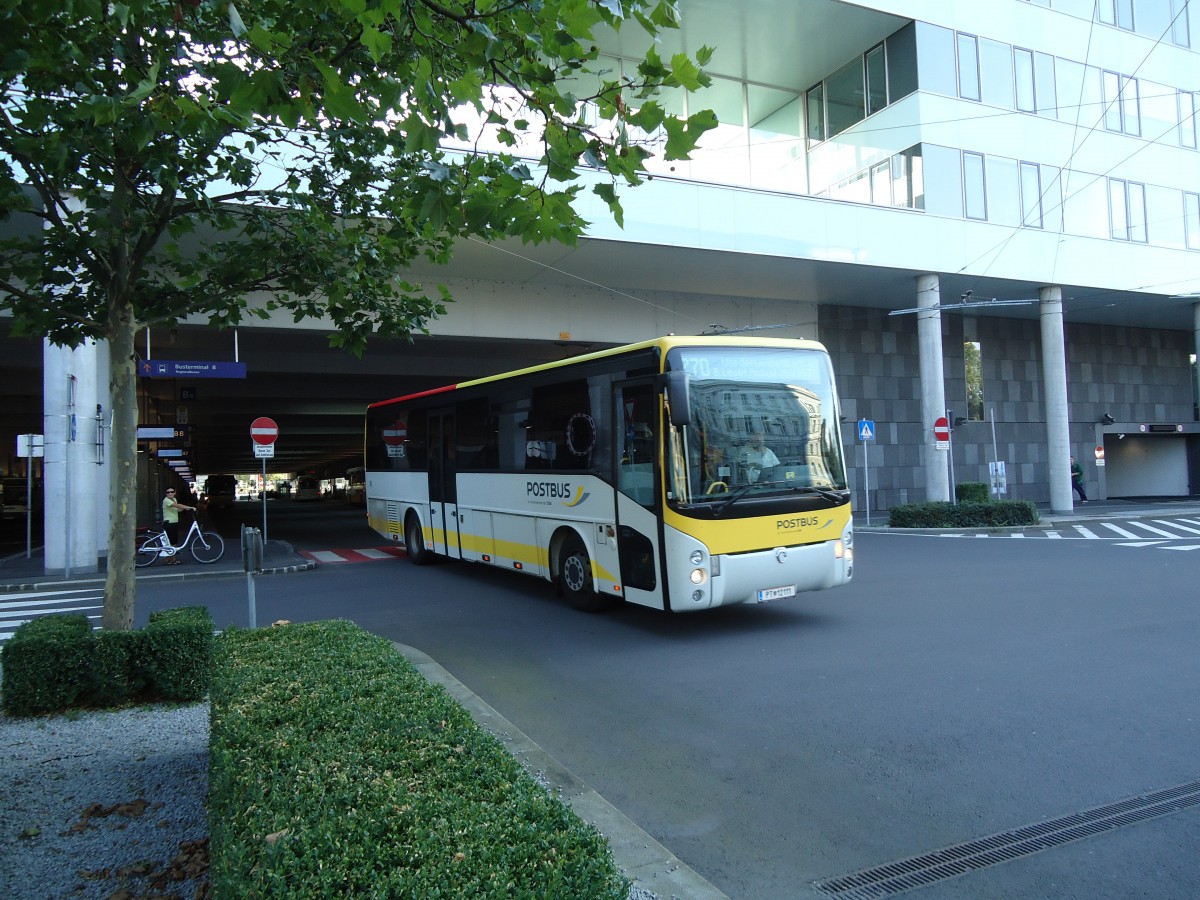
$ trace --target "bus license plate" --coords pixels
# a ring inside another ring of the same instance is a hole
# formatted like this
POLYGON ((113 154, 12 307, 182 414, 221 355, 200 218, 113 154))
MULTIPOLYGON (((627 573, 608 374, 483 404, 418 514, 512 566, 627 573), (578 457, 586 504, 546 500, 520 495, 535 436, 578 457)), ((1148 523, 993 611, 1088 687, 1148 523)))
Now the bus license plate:
POLYGON ((759 590, 757 593, 757 601, 762 602, 795 596, 796 592, 795 585, 782 586, 759 590))

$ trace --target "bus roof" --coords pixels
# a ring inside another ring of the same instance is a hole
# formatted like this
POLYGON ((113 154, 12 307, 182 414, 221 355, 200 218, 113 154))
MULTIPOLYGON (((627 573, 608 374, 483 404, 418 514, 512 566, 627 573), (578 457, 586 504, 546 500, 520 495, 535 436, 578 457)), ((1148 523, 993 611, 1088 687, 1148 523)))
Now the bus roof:
POLYGON ((683 336, 670 335, 637 343, 619 346, 537 365, 405 395, 369 404, 368 409, 376 408, 452 391, 463 388, 472 387, 517 376, 526 375, 645 349, 659 347, 664 353, 676 347, 759 347, 781 349, 809 349, 825 351, 824 346, 818 342, 804 339, 764 338, 722 335, 712 336, 683 336))

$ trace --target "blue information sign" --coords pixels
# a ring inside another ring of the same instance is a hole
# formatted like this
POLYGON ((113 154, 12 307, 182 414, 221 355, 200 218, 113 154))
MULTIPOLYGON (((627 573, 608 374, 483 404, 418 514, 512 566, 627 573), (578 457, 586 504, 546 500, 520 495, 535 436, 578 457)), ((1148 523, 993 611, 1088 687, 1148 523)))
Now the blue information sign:
POLYGON ((858 423, 858 430, 860 441, 864 442, 875 440, 875 424, 873 420, 860 419, 858 423))
POLYGON ((246 379, 246 365, 241 362, 168 360, 157 360, 149 359, 138 362, 138 374, 143 377, 160 378, 217 378, 246 379))

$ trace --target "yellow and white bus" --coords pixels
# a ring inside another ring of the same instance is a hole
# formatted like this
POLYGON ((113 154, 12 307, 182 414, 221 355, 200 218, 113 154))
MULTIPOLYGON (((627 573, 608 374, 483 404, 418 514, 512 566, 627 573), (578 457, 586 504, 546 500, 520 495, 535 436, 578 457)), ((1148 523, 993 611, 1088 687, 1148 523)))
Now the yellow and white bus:
POLYGON ((619 600, 680 613, 781 598, 846 584, 853 571, 853 530, 833 371, 826 350, 818 343, 797 340, 670 336, 371 404, 366 412, 365 437, 367 513, 370 526, 390 540, 403 541, 410 561, 423 565, 440 556, 515 570, 549 579, 578 610, 597 611, 619 600))

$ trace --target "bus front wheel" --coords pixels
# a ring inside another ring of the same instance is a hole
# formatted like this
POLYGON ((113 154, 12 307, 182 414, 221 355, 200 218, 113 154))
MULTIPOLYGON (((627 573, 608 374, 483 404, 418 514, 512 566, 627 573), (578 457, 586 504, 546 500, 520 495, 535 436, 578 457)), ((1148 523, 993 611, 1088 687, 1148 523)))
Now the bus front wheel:
POLYGON ((432 563, 434 554, 425 547, 420 521, 416 515, 409 515, 406 520, 405 527, 405 549, 408 557, 415 565, 427 565, 432 563))
POLYGON ((560 552, 559 565, 559 581, 560 589, 570 605, 575 609, 584 612, 598 612, 609 606, 608 599, 595 592, 590 559, 584 545, 577 538, 566 541, 560 552))

